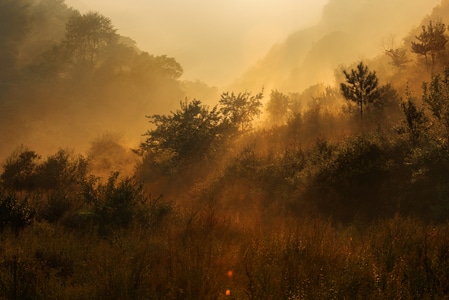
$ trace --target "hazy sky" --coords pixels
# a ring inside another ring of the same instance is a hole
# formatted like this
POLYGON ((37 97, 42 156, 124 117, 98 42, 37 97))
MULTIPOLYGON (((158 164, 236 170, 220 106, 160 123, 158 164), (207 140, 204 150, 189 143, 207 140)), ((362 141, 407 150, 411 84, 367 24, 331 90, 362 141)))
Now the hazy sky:
POLYGON ((235 78, 264 55, 274 43, 281 42, 292 32, 318 22, 321 14, 321 9, 329 0, 169 0, 66 0, 67 4, 82 12, 97 11, 111 19, 119 34, 133 38, 141 49, 155 55, 165 54, 176 58, 184 68, 184 78, 191 80, 199 79, 213 85, 225 84, 235 78))

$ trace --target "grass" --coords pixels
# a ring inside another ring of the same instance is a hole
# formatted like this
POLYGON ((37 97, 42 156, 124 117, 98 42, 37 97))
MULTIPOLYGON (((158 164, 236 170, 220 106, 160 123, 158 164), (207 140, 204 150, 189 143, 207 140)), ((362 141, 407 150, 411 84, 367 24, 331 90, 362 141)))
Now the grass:
POLYGON ((99 236, 95 230, 80 233, 70 228, 44 222, 36 222, 19 233, 4 231, 1 236, 0 257, 0 293, 6 299, 443 299, 449 296, 449 224, 427 225, 416 219, 397 217, 361 226, 356 224, 341 226, 324 219, 283 220, 274 227, 264 226, 245 227, 232 222, 208 209, 197 213, 179 213, 174 221, 157 231, 135 226, 116 231, 108 237, 99 236))

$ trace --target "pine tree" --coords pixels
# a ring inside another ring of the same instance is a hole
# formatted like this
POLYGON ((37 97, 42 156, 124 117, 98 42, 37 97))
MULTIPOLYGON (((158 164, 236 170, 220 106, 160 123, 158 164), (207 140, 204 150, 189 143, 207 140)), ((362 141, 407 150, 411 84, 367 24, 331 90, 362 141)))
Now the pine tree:
POLYGON ((433 69, 437 55, 444 49, 447 42, 447 38, 445 35, 446 28, 445 24, 440 21, 436 22, 434 25, 432 21, 429 21, 429 26, 422 26, 422 31, 420 35, 416 36, 416 39, 420 42, 412 42, 412 51, 417 54, 425 57, 426 62, 427 66, 429 63, 428 58, 429 54, 431 59, 430 63, 431 69, 433 69))
POLYGON ((349 72, 343 70, 344 76, 345 74, 347 84, 343 83, 340 84, 340 88, 344 97, 348 100, 355 102, 358 106, 360 112, 360 116, 363 123, 363 115, 365 106, 372 102, 379 97, 380 93, 378 87, 378 79, 375 72, 370 72, 367 66, 360 62, 355 69, 353 69, 349 72))

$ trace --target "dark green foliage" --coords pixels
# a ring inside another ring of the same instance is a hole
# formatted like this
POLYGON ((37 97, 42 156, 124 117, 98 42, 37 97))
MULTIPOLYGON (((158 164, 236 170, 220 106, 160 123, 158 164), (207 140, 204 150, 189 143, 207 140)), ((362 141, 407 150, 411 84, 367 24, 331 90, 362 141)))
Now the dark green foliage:
POLYGON ((343 72, 345 76, 347 83, 341 83, 340 86, 341 91, 344 97, 348 100, 356 103, 359 110, 361 119, 363 120, 363 114, 366 106, 375 101, 379 97, 378 80, 375 72, 369 71, 368 67, 361 62, 357 65, 356 69, 352 69, 350 73, 345 70, 343 72))

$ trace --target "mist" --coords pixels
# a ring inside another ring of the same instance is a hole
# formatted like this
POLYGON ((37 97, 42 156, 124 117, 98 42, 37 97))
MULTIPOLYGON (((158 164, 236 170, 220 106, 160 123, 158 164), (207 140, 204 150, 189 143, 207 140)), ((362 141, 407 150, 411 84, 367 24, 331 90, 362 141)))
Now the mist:
POLYGON ((298 2, 292 1, 279 2, 267 1, 263 3, 251 1, 242 4, 234 1, 218 4, 203 1, 194 6, 175 1, 158 3, 136 2, 132 4, 111 4, 106 1, 23 1, 32 5, 15 7, 14 2, 5 2, 3 21, 14 25, 5 30, 2 62, 5 66, 3 74, 4 100, 2 158, 20 144, 34 148, 45 154, 56 151, 60 147, 73 147, 84 153, 88 151, 91 140, 105 133, 117 133, 128 148, 138 145, 148 127, 145 115, 165 113, 178 107, 180 100, 196 98, 212 106, 217 103, 220 93, 227 90, 260 92, 263 88, 268 93, 273 90, 298 93, 316 84, 333 85, 336 70, 357 60, 370 59, 383 54, 382 41, 394 35, 398 47, 409 32, 419 27, 421 21, 439 1, 357 1, 343 0, 298 2), (66 34, 65 23, 78 8, 80 14, 94 10, 107 17, 119 38, 119 45, 100 60, 91 75, 77 74, 74 62, 65 62, 61 51, 66 34), (154 69, 152 63, 164 65, 165 61, 180 72, 174 77, 165 69, 154 69), (11 16, 24 20, 19 24, 11 23, 11 16))
POLYGON ((232 84, 233 88, 254 89, 263 86, 268 89, 276 88, 282 90, 291 92, 300 91, 316 83, 334 84, 334 71, 342 66, 350 64, 357 60, 367 60, 383 54, 386 39, 393 37, 396 42, 396 46, 401 46, 404 39, 414 27, 419 26, 423 17, 430 13, 439 0, 424 1, 420 0, 408 1, 400 0, 390 1, 386 0, 376 1, 341 0, 332 0, 324 6, 321 18, 317 25, 291 33, 286 40, 273 46, 271 50, 243 75, 232 84))
POLYGON ((131 37, 136 40, 140 49, 155 54, 164 54, 174 57, 183 65, 185 70, 183 78, 187 80, 201 80, 210 85, 223 86, 234 80, 236 76, 242 73, 267 52, 273 44, 281 42, 291 33, 299 29, 313 25, 318 22, 323 6, 328 0, 308 0, 296 1, 288 0, 276 1, 272 0, 254 1, 214 1, 200 0, 193 3, 179 0, 163 1, 151 1, 115 2, 100 0, 87 1, 77 0, 68 0, 66 3, 83 12, 91 10, 99 11, 109 17, 118 28, 120 34, 131 37))
POLYGON ((118 4, 112 5, 106 1, 23 1, 32 5, 15 7, 14 2, 5 2, 3 22, 11 22, 11 16, 23 22, 6 28, 2 61, 5 66, 3 74, 4 99, 2 157, 6 157, 18 145, 27 145, 44 154, 55 152, 59 147, 72 147, 84 153, 88 151, 91 140, 105 133, 117 133, 127 148, 138 145, 149 124, 144 115, 163 113, 176 109, 182 99, 199 99, 211 106, 215 105, 221 92, 228 90, 259 92, 264 88, 268 93, 273 89, 288 92, 300 92, 316 84, 333 84, 336 69, 355 60, 372 58, 382 52, 382 40, 393 35, 400 46, 403 37, 414 28, 419 28, 420 21, 438 1, 375 1, 357 1, 343 0, 298 2, 292 1, 279 2, 267 1, 263 3, 252 1, 243 4, 233 1, 217 4, 204 1, 195 6, 180 2, 118 4), (120 38, 118 47, 100 62, 92 76, 76 75, 74 65, 67 65, 60 53, 51 52, 61 47, 66 33, 64 24, 78 8, 82 14, 93 10, 105 15, 120 38), (166 77, 162 71, 151 70, 152 61, 162 63, 161 57, 168 57, 178 64, 180 77, 166 77))

